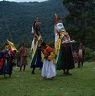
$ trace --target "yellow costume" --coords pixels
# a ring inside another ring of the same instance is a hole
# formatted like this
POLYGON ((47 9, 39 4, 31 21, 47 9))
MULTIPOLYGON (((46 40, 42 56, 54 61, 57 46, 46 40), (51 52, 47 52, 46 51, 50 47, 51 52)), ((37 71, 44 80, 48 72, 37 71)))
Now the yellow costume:
POLYGON ((59 37, 57 41, 56 46, 55 54, 58 55, 59 49, 60 51, 61 40, 65 34, 65 32, 60 32, 59 35, 59 37))
POLYGON ((7 44, 9 44, 5 47, 10 49, 11 47, 12 51, 15 51, 13 50, 17 51, 16 46, 15 48, 14 43, 10 42, 12 41, 7 40, 7 44))

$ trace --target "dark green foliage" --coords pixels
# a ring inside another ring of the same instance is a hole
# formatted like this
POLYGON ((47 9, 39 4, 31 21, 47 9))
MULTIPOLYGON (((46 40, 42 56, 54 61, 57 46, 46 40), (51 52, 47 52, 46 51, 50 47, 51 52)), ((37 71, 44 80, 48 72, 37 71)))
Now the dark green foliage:
POLYGON ((75 38, 74 39, 83 41, 88 47, 93 48, 95 49, 95 43, 92 41, 95 41, 95 36, 94 38, 95 34, 95 4, 94 0, 64 0, 63 3, 68 9, 70 13, 67 17, 66 21, 67 23, 66 29, 70 32, 71 36, 74 36, 71 38, 75 38))
POLYGON ((86 48, 85 53, 85 60, 95 60, 95 51, 89 48, 86 48))
POLYGON ((31 31, 31 27, 35 17, 38 16, 40 17, 42 23, 41 25, 42 29, 41 27, 41 33, 43 37, 44 40, 50 42, 54 36, 53 32, 54 14, 57 13, 64 18, 68 13, 68 12, 64 6, 63 7, 62 0, 50 0, 45 2, 40 3, 36 2, 32 2, 26 3, 27 2, 22 3, 10 2, 0 2, 0 41, 3 42, 1 41, 5 42, 6 39, 10 39, 11 40, 18 45, 22 43, 23 42, 27 43, 28 45, 29 46, 30 46, 32 39, 31 31))

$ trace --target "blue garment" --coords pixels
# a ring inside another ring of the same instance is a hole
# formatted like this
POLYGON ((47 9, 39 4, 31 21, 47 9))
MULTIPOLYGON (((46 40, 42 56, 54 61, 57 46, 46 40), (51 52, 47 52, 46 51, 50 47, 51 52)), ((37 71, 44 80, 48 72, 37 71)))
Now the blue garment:
POLYGON ((31 63, 31 68, 37 67, 42 68, 43 62, 42 63, 41 53, 41 49, 39 48, 38 47, 35 53, 35 55, 31 63))
POLYGON ((12 74, 12 69, 13 65, 12 62, 14 58, 13 54, 10 54, 10 56, 7 52, 7 60, 6 69, 6 73, 10 75, 12 74))
MULTIPOLYGON (((10 54, 6 51, 7 52, 2 52, 3 56, 2 54, 3 57, 5 54, 5 58, 4 56, 5 60, 4 63, 0 71, 0 75, 4 75, 7 74, 11 75, 12 74, 12 70, 13 64, 12 66, 12 61, 14 57, 13 54, 9 55, 10 54)), ((1 58, 1 54, 0 52, 0 56, 1 58)))
POLYGON ((0 60, 3 56, 3 52, 0 52, 0 60))

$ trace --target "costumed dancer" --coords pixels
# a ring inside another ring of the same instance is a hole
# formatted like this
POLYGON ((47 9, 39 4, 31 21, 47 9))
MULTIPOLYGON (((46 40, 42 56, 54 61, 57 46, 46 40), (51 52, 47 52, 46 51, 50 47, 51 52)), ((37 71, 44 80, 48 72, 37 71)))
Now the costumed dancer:
POLYGON ((44 56, 44 58, 42 70, 42 74, 41 74, 43 78, 49 79, 53 79, 56 75, 56 71, 55 64, 56 64, 55 57, 55 53, 54 53, 52 48, 45 43, 44 42, 41 44, 42 50, 42 52, 44 56))
POLYGON ((13 66, 14 62, 15 54, 16 49, 13 43, 8 40, 7 41, 4 51, 3 49, 0 53, 1 60, 0 58, 0 72, 2 76, 3 74, 5 78, 5 74, 9 74, 9 77, 11 77, 13 66), (13 45, 13 46, 12 47, 12 45, 13 45))
POLYGON ((62 20, 59 20, 57 24, 55 25, 55 29, 59 37, 58 39, 57 39, 55 52, 57 57, 57 69, 60 70, 62 69, 64 74, 69 75, 70 73, 69 74, 69 69, 75 68, 74 67, 74 63, 72 51, 71 43, 75 41, 71 41, 70 38, 69 34, 67 33, 63 25, 62 20))
POLYGON ((56 51, 56 46, 59 36, 58 31, 56 29, 56 25, 58 24, 61 30, 65 31, 65 29, 60 18, 57 14, 55 14, 54 23, 54 29, 55 41, 55 49, 56 51), (59 22, 60 22, 60 23, 59 24, 59 22))
POLYGON ((13 64, 14 60, 15 56, 14 58, 14 52, 10 49, 8 49, 6 55, 6 59, 7 65, 6 63, 7 67, 6 65, 7 75, 8 73, 10 78, 12 73, 13 67, 14 62, 13 64))
POLYGON ((9 76, 10 78, 13 70, 13 67, 15 63, 15 55, 17 51, 16 47, 14 45, 11 41, 7 40, 6 49, 6 73, 10 75, 9 76))
POLYGON ((82 67, 84 62, 85 52, 85 47, 81 41, 80 44, 78 48, 78 68, 82 67))
POLYGON ((24 72, 27 64, 27 49, 25 45, 25 43, 23 43, 23 44, 19 50, 20 58, 20 71, 22 71, 22 67, 24 72))
POLYGON ((56 57, 57 55, 56 62, 58 60, 60 47, 61 43, 61 38, 59 38, 59 32, 57 32, 61 30, 65 32, 66 31, 60 18, 57 14, 55 14, 54 23, 54 27, 55 41, 55 51, 56 57), (59 29, 57 29, 57 26, 59 26, 59 29))
POLYGON ((31 48, 32 52, 32 61, 31 62, 32 74, 35 74, 35 68, 37 68, 37 67, 41 69, 43 64, 41 56, 41 46, 42 38, 40 32, 40 27, 41 23, 38 16, 37 18, 36 16, 36 19, 33 24, 32 29, 32 34, 34 35, 31 48))

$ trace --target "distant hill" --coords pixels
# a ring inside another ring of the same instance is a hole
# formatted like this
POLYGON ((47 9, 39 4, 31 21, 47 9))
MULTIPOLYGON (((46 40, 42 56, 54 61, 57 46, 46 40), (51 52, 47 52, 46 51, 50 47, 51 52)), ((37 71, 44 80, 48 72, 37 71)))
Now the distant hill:
POLYGON ((27 2, 20 3, 3 1, 0 2, 0 42, 7 40, 5 39, 10 39, 18 45, 22 43, 23 42, 28 42, 30 44, 32 40, 31 32, 31 28, 33 21, 35 17, 35 16, 39 16, 41 20, 42 23, 41 28, 42 26, 41 31, 41 33, 43 37, 43 39, 49 42, 52 40, 53 40, 54 35, 53 32, 53 24, 54 14, 56 13, 62 17, 63 20, 64 18, 64 17, 68 15, 68 11, 67 10, 63 4, 63 0, 48 0, 50 1, 40 2, 42 3, 34 2, 25 3, 27 2))

